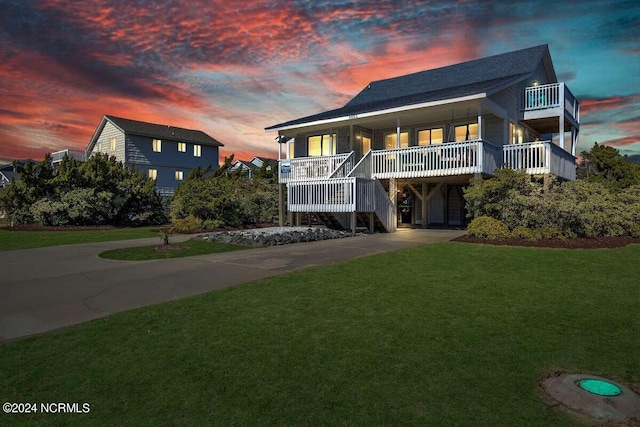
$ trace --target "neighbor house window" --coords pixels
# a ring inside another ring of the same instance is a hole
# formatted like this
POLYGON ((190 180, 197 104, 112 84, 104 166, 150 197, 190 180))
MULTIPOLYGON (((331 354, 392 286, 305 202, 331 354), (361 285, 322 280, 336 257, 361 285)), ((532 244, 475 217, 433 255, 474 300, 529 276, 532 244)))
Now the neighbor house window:
POLYGON ((179 181, 182 181, 183 179, 183 171, 175 171, 175 179, 179 181))
POLYGON ((439 144, 443 143, 443 128, 436 128, 423 130, 418 131, 418 145, 422 146, 427 145, 435 144, 439 144))
POLYGON ((333 135, 327 134, 312 136, 308 137, 308 156, 322 156, 335 155, 337 151, 337 134, 331 134, 333 135))
POLYGON ((116 138, 110 138, 109 143, 110 151, 115 151, 116 147, 116 138))
POLYGON ((476 122, 471 124, 458 126, 455 127, 455 141, 460 142, 474 140, 478 139, 478 126, 476 122))
MULTIPOLYGON (((397 133, 389 133, 385 134, 385 149, 394 149, 398 147, 397 142, 397 133)), ((409 133, 406 131, 400 133, 400 148, 405 148, 409 146, 409 133)))
POLYGON ((156 152, 161 152, 161 140, 157 139, 153 139, 153 151, 156 152))
POLYGON ((186 152, 186 143, 180 142, 179 142, 177 146, 179 152, 186 152))
POLYGON ((150 179, 157 179, 157 170, 155 169, 149 169, 148 174, 150 179))
POLYGON ((201 157, 201 145, 194 145, 194 156, 197 157, 201 157))

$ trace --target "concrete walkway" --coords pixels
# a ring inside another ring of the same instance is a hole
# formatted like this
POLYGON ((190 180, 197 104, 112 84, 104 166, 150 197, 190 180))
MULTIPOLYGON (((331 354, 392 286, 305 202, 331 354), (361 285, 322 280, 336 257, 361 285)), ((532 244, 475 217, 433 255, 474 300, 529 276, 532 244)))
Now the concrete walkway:
MULTIPOLYGON (((131 309, 186 297, 232 286, 308 267, 333 263, 373 254, 393 251, 419 245, 447 241, 465 233, 458 230, 420 230, 400 229, 396 233, 368 235, 341 239, 303 243, 176 259, 145 261, 118 261, 99 258, 98 254, 108 249, 159 244, 158 238, 82 244, 0 252, 0 342, 56 329, 131 309)), ((188 239, 192 236, 172 236, 173 243, 188 239)))

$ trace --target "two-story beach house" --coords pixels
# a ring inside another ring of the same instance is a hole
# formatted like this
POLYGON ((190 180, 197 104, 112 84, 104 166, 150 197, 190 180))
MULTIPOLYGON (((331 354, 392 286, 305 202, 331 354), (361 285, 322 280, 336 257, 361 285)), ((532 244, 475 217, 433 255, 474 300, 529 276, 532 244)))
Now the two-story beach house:
MULTIPOLYGON (((315 213, 326 225, 355 230, 358 225, 391 232, 398 226, 454 226, 466 224, 462 190, 473 177, 491 177, 497 168, 508 167, 543 177, 553 175, 565 180, 575 180, 575 156, 579 127, 579 104, 564 82, 558 82, 547 44, 534 47, 398 77, 372 82, 341 108, 336 109, 270 126, 267 131, 278 132, 280 182, 286 190, 286 208, 296 216, 304 212, 315 213)), ((284 223, 284 205, 279 212, 284 223)))
MULTIPOLYGON (((219 166, 219 149, 223 144, 202 131, 139 121, 105 115, 93 135, 82 157, 87 158, 96 153, 107 153, 128 166, 134 167, 156 180, 156 189, 161 196, 168 197, 172 195, 175 189, 188 175, 191 170, 197 167, 204 168, 211 165, 212 170, 219 166)), ((57 155, 61 159, 64 152, 54 153, 54 163, 57 155)))

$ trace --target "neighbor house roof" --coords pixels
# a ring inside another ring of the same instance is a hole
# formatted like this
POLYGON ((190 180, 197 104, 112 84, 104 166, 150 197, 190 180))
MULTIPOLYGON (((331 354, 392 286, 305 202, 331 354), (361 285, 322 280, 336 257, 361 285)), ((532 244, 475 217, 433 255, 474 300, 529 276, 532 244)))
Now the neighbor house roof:
POLYGON ((150 123, 107 115, 104 117, 126 133, 163 139, 174 140, 182 142, 188 142, 197 143, 205 145, 218 146, 223 146, 223 144, 202 131, 198 130, 194 130, 166 125, 150 123))
POLYGON ((341 108, 336 109, 282 123, 266 128, 267 131, 331 119, 351 116, 417 104, 467 97, 480 94, 492 94, 533 75, 541 61, 546 58, 551 80, 557 80, 551 63, 547 44, 444 67, 372 82, 357 95, 341 108))
POLYGON ((99 125, 91 139, 87 151, 91 151, 107 122, 111 123, 126 134, 144 136, 159 139, 169 140, 192 143, 211 146, 223 146, 223 144, 202 131, 189 129, 167 125, 150 123, 108 115, 104 115, 99 125))

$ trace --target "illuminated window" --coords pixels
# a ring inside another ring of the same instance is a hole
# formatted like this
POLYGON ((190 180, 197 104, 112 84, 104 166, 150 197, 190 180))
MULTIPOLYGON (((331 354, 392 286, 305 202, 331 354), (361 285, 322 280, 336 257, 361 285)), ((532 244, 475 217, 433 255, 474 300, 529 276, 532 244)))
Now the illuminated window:
POLYGON ((365 154, 371 151, 371 138, 367 136, 363 136, 362 139, 362 153, 365 154))
POLYGON ((289 142, 288 144, 287 142, 288 150, 288 157, 289 159, 293 159, 294 157, 294 142, 289 142))
POLYGON ((177 146, 179 152, 186 152, 186 143, 180 142, 179 142, 177 146))
POLYGON ((183 171, 176 171, 175 174, 175 179, 179 181, 182 181, 183 179, 183 171))
MULTIPOLYGON (((385 149, 393 149, 397 148, 397 133, 391 133, 385 134, 385 149)), ((400 133, 400 148, 404 148, 408 147, 409 143, 409 133, 405 131, 400 133)))
POLYGON ((308 137, 308 156, 322 156, 335 155, 337 151, 337 134, 333 133, 332 136, 328 134, 314 136, 308 137))
POLYGON ((478 126, 476 122, 471 124, 458 126, 455 127, 455 141, 458 142, 469 141, 478 139, 478 126))
POLYGON ((197 157, 201 157, 201 145, 194 145, 194 156, 197 157))
POLYGON ((435 129, 422 130, 418 132, 418 145, 422 146, 427 145, 435 144, 439 144, 443 143, 443 128, 433 128, 435 129))
POLYGON ((161 140, 157 139, 153 139, 153 151, 156 152, 161 152, 161 140))
POLYGON ((149 168, 148 175, 150 179, 157 179, 157 170, 155 169, 150 169, 149 168))
POLYGON ((519 144, 523 143, 523 129, 517 126, 512 123, 509 124, 510 136, 510 144, 519 144))
POLYGON ((110 138, 109 142, 110 150, 111 151, 115 151, 116 147, 116 138, 110 138))

